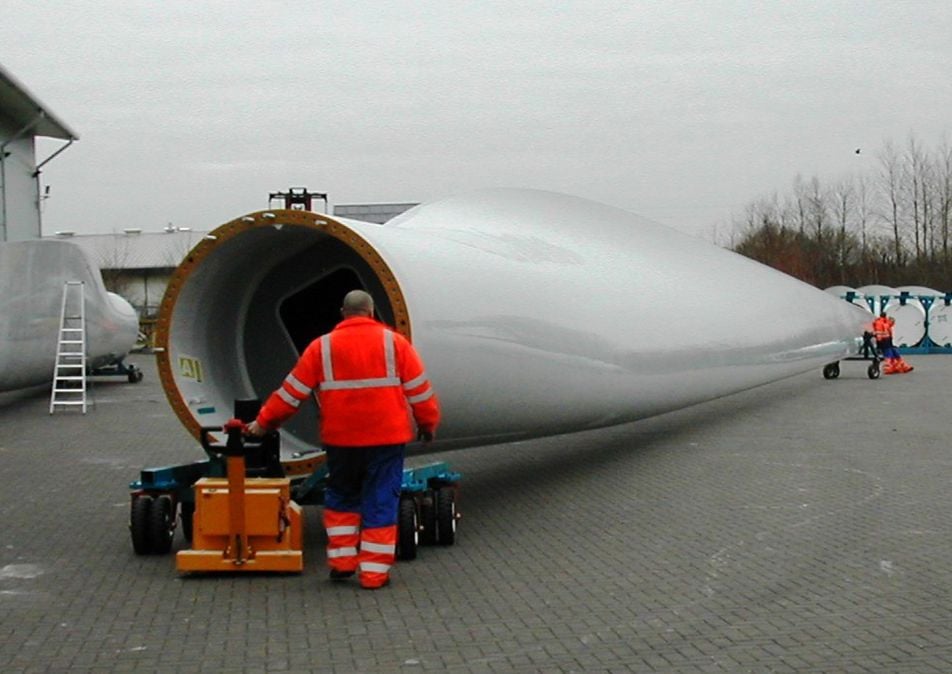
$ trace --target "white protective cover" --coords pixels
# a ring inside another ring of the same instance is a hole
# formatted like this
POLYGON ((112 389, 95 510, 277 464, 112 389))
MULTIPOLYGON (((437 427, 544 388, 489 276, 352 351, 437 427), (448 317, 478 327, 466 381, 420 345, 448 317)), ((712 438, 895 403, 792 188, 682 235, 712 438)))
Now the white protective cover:
POLYGON ((936 344, 940 346, 952 346, 952 305, 945 304, 944 299, 939 299, 932 304, 929 314, 929 335, 931 340, 936 344))
POLYGON ((887 307, 885 313, 896 321, 893 327, 893 345, 898 346, 914 346, 920 342, 925 334, 925 310, 918 300, 910 299, 904 305, 897 301, 890 303, 887 307))
POLYGON ((52 240, 31 240, 0 243, 0 373, 0 391, 20 389, 52 381, 64 286, 67 281, 82 281, 84 286, 89 367, 97 367, 110 363, 126 355, 134 344, 138 333, 138 321, 135 311, 124 299, 105 290, 99 270, 80 247, 68 241, 52 240))

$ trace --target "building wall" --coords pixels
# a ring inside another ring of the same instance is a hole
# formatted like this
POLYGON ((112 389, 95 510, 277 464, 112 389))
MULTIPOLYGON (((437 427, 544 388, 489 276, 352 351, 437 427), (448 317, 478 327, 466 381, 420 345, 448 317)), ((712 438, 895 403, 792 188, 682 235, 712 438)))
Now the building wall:
POLYGON ((39 206, 38 180, 33 175, 36 168, 34 140, 32 135, 9 142, 9 139, 20 129, 12 129, 4 120, 0 118, 0 146, 4 146, 3 156, 0 160, 0 240, 13 241, 37 238, 41 236, 41 224, 39 206))
POLYGON ((154 335, 159 309, 174 268, 156 269, 101 269, 106 288, 127 300, 136 311, 139 317, 139 330, 144 339, 142 344, 148 348, 154 346, 154 335))
POLYGON ((56 238, 69 240, 83 248, 100 269, 107 289, 124 297, 135 307, 141 317, 148 318, 156 315, 171 275, 182 260, 207 233, 186 229, 157 232, 143 232, 135 227, 119 232, 104 234, 69 234, 61 232, 56 238))
POLYGON ((172 273, 175 269, 102 269, 105 286, 131 303, 141 318, 154 318, 157 314, 172 273))

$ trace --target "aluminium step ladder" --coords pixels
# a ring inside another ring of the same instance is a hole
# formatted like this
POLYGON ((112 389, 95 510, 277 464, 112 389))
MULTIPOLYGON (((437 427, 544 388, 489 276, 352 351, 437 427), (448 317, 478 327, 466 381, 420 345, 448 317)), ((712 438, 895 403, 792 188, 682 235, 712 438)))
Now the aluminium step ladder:
POLYGON ((58 337, 49 412, 52 415, 57 407, 80 406, 84 415, 87 409, 86 386, 86 328, 84 282, 69 281, 64 284, 61 309, 60 326, 58 337))

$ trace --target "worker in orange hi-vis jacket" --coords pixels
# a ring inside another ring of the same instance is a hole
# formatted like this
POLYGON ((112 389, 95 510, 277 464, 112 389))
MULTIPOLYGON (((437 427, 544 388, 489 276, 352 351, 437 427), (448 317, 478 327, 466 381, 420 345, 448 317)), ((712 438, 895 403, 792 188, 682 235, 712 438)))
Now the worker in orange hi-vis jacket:
POLYGON ((440 419, 439 404, 420 357, 408 340, 373 318, 373 298, 363 290, 352 290, 345 295, 341 311, 343 319, 332 331, 311 342, 279 388, 268 398, 255 421, 248 425, 247 434, 258 437, 278 427, 298 410, 301 403, 316 389, 320 406, 320 439, 326 454, 329 473, 325 496, 324 521, 328 538, 327 554, 331 578, 337 580, 350 577, 359 570, 360 586, 372 589, 387 585, 395 559, 399 500, 406 443, 414 439, 414 421, 418 440, 432 441, 440 419))
POLYGON ((892 344, 892 331, 890 322, 885 312, 881 312, 879 316, 873 321, 872 327, 877 346, 883 357, 886 363, 884 369, 884 374, 896 374, 894 348, 892 344))
POLYGON ((911 372, 914 368, 905 362, 898 350, 893 343, 893 334, 895 319, 882 312, 878 318, 873 322, 873 329, 878 348, 882 351, 886 364, 883 372, 888 375, 911 372))

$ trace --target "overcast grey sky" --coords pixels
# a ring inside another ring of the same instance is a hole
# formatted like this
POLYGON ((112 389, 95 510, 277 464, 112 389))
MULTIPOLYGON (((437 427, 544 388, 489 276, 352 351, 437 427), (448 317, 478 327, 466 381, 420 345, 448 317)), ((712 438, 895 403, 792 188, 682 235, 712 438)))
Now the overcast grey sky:
POLYGON ((618 206, 709 239, 756 197, 789 191, 795 174, 831 179, 872 168, 885 138, 903 144, 911 131, 930 148, 952 133, 952 2, 566 2, 401 2, 184 2, 4 0, 0 62, 81 136, 80 141, 49 164, 43 175, 52 190, 44 212, 44 231, 107 232, 133 226, 156 231, 168 223, 207 229, 267 205, 267 193, 297 185, 329 193, 331 202, 426 201, 484 186, 519 186, 569 193, 618 206))

